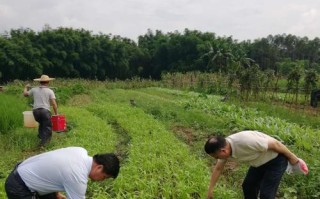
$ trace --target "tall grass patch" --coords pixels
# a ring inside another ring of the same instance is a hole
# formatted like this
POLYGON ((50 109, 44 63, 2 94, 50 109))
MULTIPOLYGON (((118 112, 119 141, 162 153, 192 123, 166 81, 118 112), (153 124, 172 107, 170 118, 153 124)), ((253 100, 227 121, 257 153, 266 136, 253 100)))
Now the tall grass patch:
POLYGON ((7 133, 11 130, 21 126, 23 125, 23 117, 22 113, 27 109, 26 102, 25 104, 23 100, 18 99, 14 96, 4 94, 0 94, 0 133, 2 134, 7 133))

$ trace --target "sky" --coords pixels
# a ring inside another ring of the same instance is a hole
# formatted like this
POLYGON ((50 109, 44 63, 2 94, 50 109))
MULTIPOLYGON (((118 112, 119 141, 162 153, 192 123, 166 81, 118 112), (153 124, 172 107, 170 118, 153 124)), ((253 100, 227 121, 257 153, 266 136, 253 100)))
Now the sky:
POLYGON ((94 34, 118 35, 124 37, 137 41, 138 36, 146 34, 150 28, 151 31, 160 30, 164 33, 178 31, 182 33, 186 29, 214 33, 218 36, 225 37, 231 36, 238 41, 251 40, 267 37, 268 35, 287 34, 313 39, 320 36, 320 0, 0 0, 0 35, 13 29, 24 28, 28 28, 37 32, 42 31, 46 24, 52 28, 65 27, 77 29, 84 29, 90 31, 94 34))

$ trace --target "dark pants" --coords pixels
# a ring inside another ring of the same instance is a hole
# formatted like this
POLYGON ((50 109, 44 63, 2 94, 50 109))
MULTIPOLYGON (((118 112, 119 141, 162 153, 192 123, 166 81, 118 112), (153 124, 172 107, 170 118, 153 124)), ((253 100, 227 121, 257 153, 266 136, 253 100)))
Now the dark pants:
POLYGON ((39 124, 38 132, 38 136, 41 140, 41 141, 40 145, 43 146, 48 143, 50 142, 52 135, 52 126, 51 117, 51 113, 49 110, 42 108, 38 108, 40 109, 35 109, 33 110, 33 114, 35 119, 39 124))
POLYGON ((8 199, 56 199, 56 193, 47 194, 47 195, 40 196, 35 192, 31 192, 27 186, 25 184, 21 178, 18 172, 17 173, 17 168, 19 164, 17 164, 14 170, 11 172, 6 180, 5 185, 5 189, 8 199))
POLYGON ((264 164, 259 167, 250 167, 242 185, 243 190, 245 199, 257 199, 259 194, 260 199, 274 199, 281 179, 287 167, 288 161, 286 157, 281 154, 280 153, 277 157, 264 164))

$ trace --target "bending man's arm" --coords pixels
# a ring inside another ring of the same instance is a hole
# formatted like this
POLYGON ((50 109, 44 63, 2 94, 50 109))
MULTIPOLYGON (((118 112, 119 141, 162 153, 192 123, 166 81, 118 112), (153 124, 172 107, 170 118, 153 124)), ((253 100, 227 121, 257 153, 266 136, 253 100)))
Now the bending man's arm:
POLYGON ((293 153, 283 144, 277 140, 275 139, 271 139, 268 143, 268 149, 276 152, 282 154, 287 157, 288 161, 293 165, 297 164, 299 161, 298 157, 293 153))
POLYGON ((224 166, 226 162, 227 161, 218 160, 216 164, 213 168, 212 172, 209 186, 207 196, 208 199, 212 199, 213 197, 213 190, 215 185, 218 180, 220 175, 224 168, 224 166))

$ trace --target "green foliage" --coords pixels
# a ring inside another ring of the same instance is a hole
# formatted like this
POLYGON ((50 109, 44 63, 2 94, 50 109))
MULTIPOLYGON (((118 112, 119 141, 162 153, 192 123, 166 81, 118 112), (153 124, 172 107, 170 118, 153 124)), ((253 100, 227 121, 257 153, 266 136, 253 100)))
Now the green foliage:
POLYGON ((68 86, 70 87, 65 87, 57 88, 54 90, 56 97, 57 102, 60 104, 65 104, 72 96, 76 95, 85 94, 88 92, 88 88, 86 88, 83 84, 77 83, 73 85, 68 86))
POLYGON ((242 106, 249 107, 255 109, 263 114, 268 115, 287 121, 291 123, 294 123, 302 127, 308 124, 311 128, 318 129, 320 128, 320 125, 317 117, 313 117, 304 111, 302 110, 291 110, 286 107, 284 107, 280 104, 273 104, 270 107, 270 103, 258 102, 243 102, 239 103, 239 102, 234 101, 231 103, 235 103, 238 106, 244 107, 242 106))
POLYGON ((142 111, 124 104, 108 103, 100 104, 88 108, 94 112, 98 111, 100 116, 103 110, 103 117, 111 118, 116 121, 127 131, 131 138, 128 161, 114 185, 114 189, 118 192, 123 193, 122 198, 144 198, 155 197, 162 198, 166 197, 183 198, 193 198, 192 195, 200 195, 195 198, 199 198, 204 194, 207 186, 203 182, 208 181, 208 174, 204 164, 189 153, 188 148, 183 144, 178 142, 174 136, 165 130, 163 126, 151 117, 147 115, 142 111), (131 183, 126 183, 127 177, 125 177, 130 175, 131 183))
MULTIPOLYGON (((285 116, 289 114, 284 109, 283 119, 278 119, 277 110, 273 112, 259 111, 255 108, 249 109, 233 105, 222 103, 219 97, 215 97, 208 95, 199 95, 191 93, 166 90, 167 89, 145 89, 142 91, 115 90, 106 93, 105 99, 128 104, 130 99, 135 99, 136 107, 141 108, 155 117, 156 119, 170 124, 177 123, 196 129, 200 127, 205 132, 207 128, 211 130, 207 135, 214 133, 227 135, 232 132, 247 129, 256 129, 267 133, 282 140, 294 151, 301 157, 307 161, 310 167, 315 164, 313 158, 308 158, 309 153, 315 154, 319 146, 319 141, 313 142, 318 144, 310 144, 308 140, 317 140, 317 127, 311 128, 306 128, 305 124, 310 121, 307 119, 299 122, 298 125, 288 122, 285 116), (211 129, 210 125, 214 125, 215 129, 211 129), (185 110, 180 113, 179 109, 185 110), (201 111, 202 113, 205 117, 201 117, 201 111), (270 114, 275 117, 266 116, 270 114), (186 115, 190 120, 184 118, 186 115), (190 112, 192 114, 187 116, 190 112)), ((311 188, 307 187, 312 186, 316 190, 312 185, 314 180, 309 181, 301 176, 297 180, 302 181, 303 186, 296 184, 290 184, 296 191, 297 198, 307 198, 305 191, 310 192, 311 188)), ((198 139, 205 135, 200 133, 195 130, 193 135, 198 139)), ((298 116, 295 120, 293 116, 288 118, 291 122, 298 121, 298 116)), ((193 150, 201 150, 201 141, 199 147, 193 150)), ((193 141, 193 146, 197 147, 197 143, 193 141)), ((190 140, 186 139, 185 142, 189 143, 190 140)), ((317 170, 317 166, 313 169, 317 170)), ((289 178, 291 182, 293 178, 289 178)), ((313 191, 315 194, 317 191, 313 191)))
POLYGON ((11 29, 9 34, 0 36, 0 82, 10 82, 16 79, 25 80, 30 80, 44 73, 50 76, 65 78, 80 78, 103 81, 120 79, 124 80, 134 78, 132 77, 159 79, 163 73, 199 71, 204 72, 215 72, 225 74, 229 80, 229 85, 233 83, 241 71, 253 62, 258 65, 262 71, 273 70, 278 75, 287 75, 296 64, 301 65, 306 70, 313 70, 319 73, 320 65, 318 51, 320 44, 319 37, 311 40, 305 37, 301 38, 291 35, 277 35, 250 41, 239 42, 231 37, 220 37, 213 33, 186 29, 181 33, 177 31, 165 33, 159 30, 154 31, 150 30, 145 34, 138 37, 138 42, 119 36, 114 36, 101 34, 95 35, 88 30, 67 28, 62 27, 55 29, 46 26, 39 33, 29 29, 11 29))
POLYGON ((284 76, 288 75, 297 64, 298 63, 289 59, 286 59, 282 60, 283 61, 277 63, 278 70, 280 74, 284 76))
POLYGON ((319 79, 318 78, 317 74, 315 70, 311 69, 312 70, 308 70, 305 72, 304 83, 304 89, 306 94, 309 94, 312 89, 316 89, 317 87, 317 83, 319 79))
POLYGON ((26 104, 22 101, 13 96, 2 93, 0 93, 0 134, 9 133, 9 131, 14 129, 23 125, 23 117, 22 112, 27 110, 26 104))
MULTIPOLYGON (((59 108, 59 113, 66 115, 68 130, 63 133, 54 133, 52 141, 46 150, 70 146, 81 146, 87 148, 90 155, 100 152, 116 152, 121 160, 121 169, 118 179, 99 183, 90 182, 88 186, 87 198, 205 198, 209 181, 211 164, 215 162, 203 152, 203 145, 209 135, 216 134, 228 135, 233 132, 248 129, 260 130, 285 142, 289 149, 307 162, 311 173, 307 176, 293 176, 285 175, 279 190, 279 197, 303 199, 314 199, 319 198, 319 163, 318 159, 320 144, 319 136, 318 116, 313 116, 281 107, 276 108, 263 101, 251 104, 231 101, 221 101, 222 97, 211 94, 152 87, 144 88, 150 85, 159 85, 164 83, 136 79, 132 82, 102 82, 83 80, 69 80, 57 79, 53 85, 58 98, 59 108)), ((0 186, 0 196, 5 197, 4 188, 5 175, 7 176, 16 162, 41 152, 33 149, 37 144, 36 129, 23 129, 21 124, 6 133, 0 134, 0 152, 4 155, 0 164, 1 171, 0 186)), ((228 170, 220 178, 214 191, 215 199, 241 198, 241 184, 247 168, 244 164, 228 170)), ((11 103, 26 105, 25 100, 21 95, 22 82, 17 81, 7 86, 5 93, 0 94, 0 103, 6 101, 5 107, 12 107, 11 103)), ((200 75, 209 79, 219 80, 214 74, 189 74, 188 78, 194 81, 194 88, 198 88, 195 76, 200 75)), ((180 80, 184 80, 185 76, 176 73, 176 86, 184 87, 180 80)), ((18 113, 14 117, 23 119, 20 110, 13 110, 18 113)), ((217 88, 223 84, 217 83, 217 88)), ((203 81, 204 87, 207 82, 203 81)))

